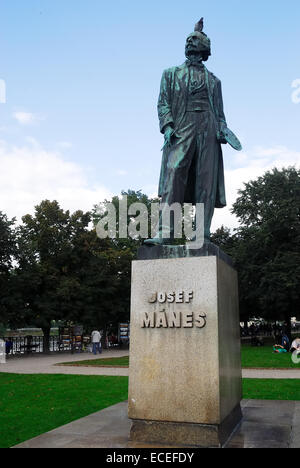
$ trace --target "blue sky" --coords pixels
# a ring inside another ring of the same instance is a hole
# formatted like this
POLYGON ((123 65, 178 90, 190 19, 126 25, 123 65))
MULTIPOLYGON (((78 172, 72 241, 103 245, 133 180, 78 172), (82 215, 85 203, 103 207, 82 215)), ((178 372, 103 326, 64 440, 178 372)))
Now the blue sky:
MULTIPOLYGON (((169 0, 157 1, 116 0, 112 2, 97 0, 2 0, 0 8, 0 78, 6 82, 6 104, 0 104, 0 209, 12 216, 25 214, 44 198, 57 198, 64 208, 87 210, 106 196, 119 193, 123 189, 141 189, 151 195, 157 190, 163 140, 159 132, 156 106, 162 70, 183 62, 185 39, 201 16, 205 16, 205 31, 212 40, 212 56, 206 66, 222 80, 225 109, 229 126, 239 135, 244 147, 243 153, 237 153, 226 147, 224 153, 229 207, 235 198, 237 189, 250 178, 255 178, 271 167, 300 163, 299 125, 300 105, 292 101, 292 83, 300 77, 300 4, 299 0, 280 1, 276 0, 252 1, 231 0, 187 1, 169 0)), ((217 210, 214 227, 224 223, 234 227, 235 221, 228 209, 217 210)))

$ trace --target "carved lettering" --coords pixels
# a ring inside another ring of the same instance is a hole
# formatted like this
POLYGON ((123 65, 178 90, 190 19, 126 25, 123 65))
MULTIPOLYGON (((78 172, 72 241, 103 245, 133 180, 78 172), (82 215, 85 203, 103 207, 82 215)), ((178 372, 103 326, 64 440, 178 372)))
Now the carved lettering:
POLYGON ((175 299, 175 293, 168 293, 167 298, 167 302, 170 303, 174 303, 175 299))
POLYGON ((182 315, 182 327, 185 328, 193 328, 193 313, 191 312, 183 312, 182 315))
POLYGON ((142 328, 154 328, 155 326, 155 313, 153 312, 148 313, 146 312, 142 320, 142 328))
POLYGON ((160 292, 159 291, 157 298, 158 302, 161 303, 165 303, 166 301, 166 293, 160 292))
POLYGON ((151 293, 148 297, 148 304, 157 304, 156 305, 153 311, 144 313, 142 317, 141 324, 142 328, 191 328, 195 327, 199 329, 206 327, 206 315, 201 312, 194 312, 189 308, 182 306, 188 310, 176 310, 176 304, 191 304, 194 298, 194 292, 191 290, 178 290, 176 291, 160 291, 151 293), (175 305, 172 308, 168 307, 166 309, 166 303, 175 305))
POLYGON ((157 293, 154 293, 149 297, 148 302, 151 303, 155 303, 157 300, 157 293))
POLYGON ((165 312, 161 312, 157 314, 156 324, 156 328, 168 328, 168 325, 166 316, 165 312))
POLYGON ((193 291, 171 291, 167 292, 159 291, 161 292, 153 293, 149 296, 148 301, 150 303, 154 303, 158 302, 162 304, 167 303, 165 302, 172 303, 181 303, 185 302, 186 303, 190 303, 193 299, 194 294, 193 291))
POLYGON ((195 316, 195 322, 194 322, 196 327, 199 328, 204 328, 206 325, 206 314, 202 313, 196 313, 195 316))
POLYGON ((183 303, 184 293, 182 292, 177 292, 176 295, 176 303, 183 303))
POLYGON ((194 295, 193 291, 188 291, 190 292, 187 292, 185 301, 186 303, 190 303, 191 302, 193 298, 193 293, 194 295))
POLYGON ((206 314, 199 312, 200 313, 195 313, 191 311, 164 311, 154 312, 144 313, 141 324, 142 328, 191 328, 195 327, 200 329, 206 327, 206 314))
POLYGON ((179 312, 172 312, 169 314, 168 321, 168 326, 171 328, 180 328, 181 326, 181 313, 179 312))

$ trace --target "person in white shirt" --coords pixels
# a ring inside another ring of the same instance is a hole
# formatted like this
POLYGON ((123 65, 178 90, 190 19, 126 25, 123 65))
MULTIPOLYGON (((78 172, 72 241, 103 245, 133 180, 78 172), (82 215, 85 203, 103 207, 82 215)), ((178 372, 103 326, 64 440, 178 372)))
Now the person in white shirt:
POLYGON ((291 348, 291 352, 298 351, 296 352, 300 353, 300 339, 299 337, 295 339, 292 343, 291 348))
POLYGON ((101 334, 99 331, 95 330, 94 330, 91 335, 91 339, 93 348, 93 354, 96 355, 98 351, 100 355, 102 353, 101 340, 101 334))

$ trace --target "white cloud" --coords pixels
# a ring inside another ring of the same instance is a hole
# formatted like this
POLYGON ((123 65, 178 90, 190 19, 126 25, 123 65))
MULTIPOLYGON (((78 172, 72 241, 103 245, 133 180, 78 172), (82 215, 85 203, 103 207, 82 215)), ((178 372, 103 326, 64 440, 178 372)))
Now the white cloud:
POLYGON ((18 111, 13 113, 13 117, 17 120, 19 124, 24 125, 32 125, 40 121, 45 120, 45 117, 35 114, 28 112, 22 111, 18 111))
POLYGON ((1 79, 0 80, 0 104, 5 104, 6 102, 6 84, 5 80, 1 79))
POLYGON ((67 141, 63 141, 58 143, 58 147, 62 149, 71 149, 73 145, 71 145, 73 144, 67 141))
POLYGON ((216 209, 212 225, 212 232, 222 225, 233 228, 238 226, 238 221, 234 215, 229 212, 238 195, 238 190, 244 188, 243 184, 262 176, 266 171, 271 170, 275 167, 281 169, 285 167, 293 166, 300 167, 300 152, 293 151, 284 146, 277 146, 268 148, 256 147, 249 153, 235 153, 233 164, 235 168, 225 171, 225 179, 227 202, 228 206, 222 209, 216 209))
POLYGON ((89 187, 84 169, 77 164, 65 160, 61 153, 48 151, 43 148, 33 139, 27 139, 26 145, 20 147, 7 145, 6 142, 0 141, 0 210, 7 214, 10 218, 15 216, 20 220, 21 216, 34 211, 34 206, 38 204, 44 199, 57 200, 63 208, 73 211, 80 209, 87 211, 105 198, 111 198, 109 190, 101 186, 89 187))
MULTIPOLYGON (((238 190, 243 189, 245 183, 254 180, 263 175, 266 171, 271 170, 275 167, 280 168, 292 166, 300 167, 300 152, 294 151, 289 149, 285 146, 263 147, 258 146, 247 152, 236 152, 226 147, 224 158, 225 164, 225 169, 229 160, 231 168, 225 170, 225 179, 227 206, 222 209, 215 209, 212 225, 212 232, 223 225, 232 229, 238 227, 239 224, 237 219, 230 211, 238 196, 238 190)), ((142 185, 143 192, 148 194, 152 198, 157 196, 158 185, 142 185)))
POLYGON ((125 176, 129 174, 128 173, 126 170, 118 170, 117 173, 117 175, 121 176, 125 176))
MULTIPOLYGON (((24 146, 11 146, 0 140, 0 210, 7 214, 10 218, 16 216, 19 220, 24 214, 33 213, 35 205, 39 204, 43 199, 58 200, 62 207, 73 211, 80 209, 87 211, 91 209, 93 205, 112 197, 112 193, 104 186, 89 186, 85 169, 77 164, 66 160, 61 152, 49 151, 45 149, 33 138, 27 138, 24 146)), ((238 221, 229 211, 237 197, 238 190, 243 188, 243 183, 256 179, 267 171, 275 167, 280 168, 293 165, 300 166, 300 152, 293 151, 284 146, 269 147, 256 147, 251 151, 247 152, 230 154, 232 164, 230 169, 225 171, 226 194, 228 206, 223 209, 216 209, 212 225, 212 231, 223 225, 233 228, 238 226, 238 221)), ((154 185, 146 185, 142 190, 154 197, 158 188, 154 185)))

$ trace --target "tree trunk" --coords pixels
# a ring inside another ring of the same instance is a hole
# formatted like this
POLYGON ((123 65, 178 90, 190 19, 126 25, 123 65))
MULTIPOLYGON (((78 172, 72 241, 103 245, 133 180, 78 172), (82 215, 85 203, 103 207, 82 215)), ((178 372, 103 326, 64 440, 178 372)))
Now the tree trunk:
POLYGON ((51 327, 50 325, 47 327, 42 328, 43 334, 44 334, 43 345, 44 345, 43 348, 44 354, 50 354, 50 333, 51 327))
POLYGON ((107 333, 107 329, 106 324, 103 328, 103 333, 101 341, 102 343, 102 349, 107 349, 106 338, 107 333))

